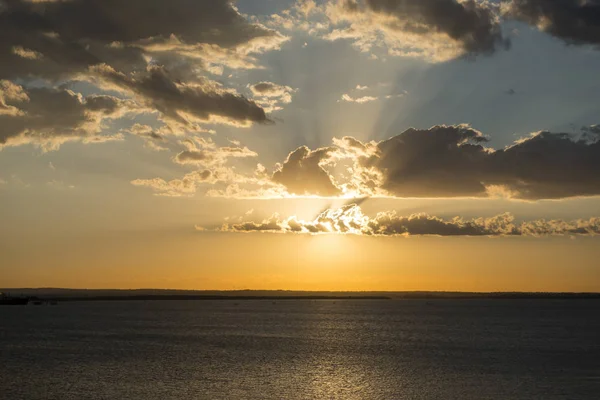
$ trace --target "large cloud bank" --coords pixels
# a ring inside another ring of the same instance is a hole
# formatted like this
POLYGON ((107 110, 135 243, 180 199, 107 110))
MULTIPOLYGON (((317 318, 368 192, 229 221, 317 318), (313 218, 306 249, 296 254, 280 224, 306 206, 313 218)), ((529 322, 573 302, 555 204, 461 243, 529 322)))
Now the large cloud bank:
POLYGON ((359 50, 369 54, 373 59, 383 55, 388 56, 416 57, 431 62, 442 62, 465 56, 471 58, 478 55, 490 55, 498 51, 510 48, 511 34, 502 30, 502 22, 518 20, 571 44, 600 44, 600 2, 596 0, 506 0, 499 1, 479 0, 331 0, 320 2, 313 0, 299 0, 291 8, 279 14, 271 15, 266 22, 270 26, 291 30, 300 30, 326 40, 348 40, 359 50))
MULTIPOLYGON (((68 99, 76 96, 63 85, 71 81, 85 81, 100 88, 121 92, 120 97, 134 99, 138 107, 136 112, 157 113, 164 122, 180 130, 195 130, 201 122, 225 123, 241 126, 269 121, 264 109, 252 100, 207 78, 209 73, 221 74, 224 68, 255 68, 257 63, 252 55, 276 48, 287 39, 275 31, 259 24, 249 22, 228 0, 84 0, 52 1, 0 0, 0 116, 0 147, 27 143, 42 144, 100 135, 105 132, 101 123, 82 129, 82 121, 101 120, 100 109, 90 110, 86 99, 68 99), (58 105, 71 101, 64 110, 53 107, 55 97, 58 105), (37 88, 40 84, 49 89, 43 97, 37 88), (56 122, 62 115, 64 121, 58 127, 56 122)), ((103 115, 115 117, 115 111, 103 115)), ((130 106, 120 113, 132 111, 130 106)))
POLYGON ((578 135, 540 131, 519 140, 506 148, 495 150, 485 146, 489 139, 480 132, 467 125, 435 126, 425 130, 411 128, 392 138, 378 142, 364 142, 349 136, 333 140, 333 146, 314 150, 302 147, 292 151, 279 170, 274 173, 273 180, 284 185, 290 193, 309 195, 333 195, 341 193, 362 196, 427 197, 481 197, 498 196, 530 200, 600 195, 600 131, 598 126, 587 127, 578 135), (335 166, 349 161, 348 173, 338 175, 335 166))

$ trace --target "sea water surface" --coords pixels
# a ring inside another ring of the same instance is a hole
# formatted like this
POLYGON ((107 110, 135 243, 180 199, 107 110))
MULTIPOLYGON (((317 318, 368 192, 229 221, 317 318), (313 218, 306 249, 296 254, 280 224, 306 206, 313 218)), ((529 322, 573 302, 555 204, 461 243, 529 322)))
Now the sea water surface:
POLYGON ((0 399, 420 399, 600 399, 600 300, 479 300, 368 300, 188 301, 129 301, 61 303, 57 306, 0 306, 0 399))

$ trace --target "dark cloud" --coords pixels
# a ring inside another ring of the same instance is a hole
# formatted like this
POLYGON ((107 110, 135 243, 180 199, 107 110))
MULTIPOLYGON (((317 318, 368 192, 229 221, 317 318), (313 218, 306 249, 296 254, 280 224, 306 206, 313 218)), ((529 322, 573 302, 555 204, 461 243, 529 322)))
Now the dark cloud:
POLYGON ((584 138, 590 141, 600 140, 600 125, 590 125, 592 126, 582 127, 582 130, 584 138))
POLYGON ((541 30, 572 44, 589 44, 600 45, 600 1, 596 0, 512 0, 504 5, 506 16, 518 19, 529 24, 536 26, 541 30))
POLYGON ((391 54, 413 56, 420 54, 424 57, 439 61, 444 61, 462 54, 472 55, 493 53, 499 48, 508 48, 510 44, 509 40, 503 37, 496 9, 491 3, 472 0, 459 1, 455 0, 339 0, 334 8, 329 10, 328 16, 336 26, 341 21, 350 23, 350 28, 344 27, 334 30, 327 36, 329 39, 350 38, 355 40, 355 44, 364 51, 369 51, 371 46, 380 44, 382 38, 391 54))
POLYGON ((335 149, 331 148, 323 148, 312 151, 305 146, 301 146, 289 154, 282 166, 273 174, 272 179, 275 182, 284 185, 289 193, 299 195, 311 194, 325 196, 333 196, 341 194, 341 190, 334 184, 331 177, 321 164, 328 159, 330 154, 335 149))
POLYGON ((377 144, 377 153, 363 161, 363 166, 374 167, 383 173, 381 187, 392 194, 403 197, 443 197, 483 195, 486 189, 480 179, 481 165, 487 154, 486 150, 482 145, 487 139, 479 132, 467 126, 435 126, 428 130, 409 129, 401 134, 377 144))
POLYGON ((366 4, 374 11, 397 17, 404 22, 397 28, 417 34, 431 32, 444 33, 456 41, 461 43, 466 52, 475 54, 484 53, 492 53, 500 46, 508 46, 508 40, 502 37, 499 21, 494 13, 486 4, 473 0, 462 1, 450 0, 422 0, 418 1, 406 0, 366 0, 366 4))
POLYGON ((560 220, 539 220, 517 223, 512 215, 507 213, 488 218, 479 218, 467 220, 457 217, 448 220, 425 214, 415 214, 408 216, 399 216, 395 211, 381 212, 374 217, 369 217, 363 214, 361 208, 355 204, 349 204, 336 209, 325 210, 312 221, 301 220, 294 216, 284 219, 280 218, 277 214, 261 222, 246 222, 224 225, 220 230, 232 232, 263 232, 323 234, 328 233, 385 236, 405 236, 424 235, 447 236, 538 236, 561 235, 600 235, 600 218, 591 218, 587 220, 564 221, 560 220))
POLYGON ((205 151, 191 150, 187 150, 181 152, 176 155, 175 160, 177 163, 184 164, 189 164, 204 163, 212 161, 213 157, 211 153, 205 151))
MULTIPOLYGON (((240 125, 268 121, 263 108, 252 101, 200 76, 198 70, 204 63, 202 56, 215 57, 224 64, 229 56, 241 64, 248 53, 271 47, 267 44, 282 39, 281 35, 260 25, 251 23, 227 0, 86 0, 46 1, 0 0, 0 79, 12 81, 27 82, 41 78, 50 86, 65 80, 84 79, 112 89, 134 93, 145 105, 161 112, 167 120, 176 122, 186 127, 199 121, 225 122, 240 125), (173 69, 170 73, 163 64, 173 69)), ((103 98, 88 99, 87 111, 104 110, 103 98)), ((5 126, 3 135, 4 141, 10 134, 5 126)), ((46 116, 51 119, 46 125, 56 124, 51 115, 46 116)), ((15 120, 7 124, 13 126, 23 122, 15 120)), ((64 120, 69 122, 73 115, 65 115, 64 120)), ((52 108, 60 116, 63 111, 52 108)))
POLYGON ((96 136, 102 129, 100 124, 103 119, 118 116, 114 114, 127 109, 127 102, 111 96, 105 96, 95 95, 84 98, 74 93, 63 89, 37 88, 26 89, 7 81, 0 81, 0 148, 6 145, 13 145, 31 143, 53 148, 65 141, 76 139, 85 139, 96 142, 109 140, 115 136, 96 136))
POLYGON ((251 122, 270 122, 263 109, 254 102, 243 97, 225 90, 209 82, 202 84, 187 84, 179 82, 175 82, 164 68, 156 66, 150 68, 144 73, 132 78, 107 67, 98 68, 99 73, 104 77, 117 85, 128 89, 139 96, 151 107, 159 111, 166 117, 178 122, 186 124, 191 123, 190 117, 204 121, 208 121, 216 116, 235 123, 245 124, 251 122))
POLYGON ((600 179, 597 172, 600 168, 600 146, 596 127, 587 128, 586 135, 578 137, 564 133, 540 132, 519 141, 504 149, 494 150, 483 146, 487 139, 479 132, 467 126, 437 126, 427 130, 410 129, 399 135, 377 144, 377 154, 363 158, 362 165, 378 169, 382 174, 381 187, 393 195, 401 197, 456 197, 468 196, 483 197, 494 193, 522 199, 549 199, 579 196, 600 195, 600 179))
POLYGON ((518 197, 529 199, 554 198, 595 195, 600 194, 600 180, 598 173, 600 166, 600 142, 574 138, 572 135, 564 133, 541 132, 533 136, 519 142, 508 148, 494 152, 486 158, 486 173, 489 177, 490 183, 503 185, 516 192, 518 197))
POLYGON ((279 92, 280 87, 282 86, 269 82, 260 82, 260 83, 253 85, 252 88, 253 92, 261 94, 267 94, 275 92, 279 92))
POLYGON ((176 37, 179 43, 190 45, 201 43, 230 48, 247 43, 255 38, 275 36, 277 33, 255 24, 251 24, 231 6, 230 1, 224 0, 79 0, 34 2, 19 0, 5 0, 0 2, 0 78, 13 78, 27 75, 40 76, 67 75, 104 62, 118 70, 129 63, 145 65, 142 57, 144 45, 165 41, 176 37), (15 52, 15 48, 25 50, 41 56, 36 58, 23 57, 15 52))
POLYGON ((214 44, 225 47, 232 47, 256 37, 271 33, 258 26, 249 24, 232 6, 230 0, 69 0, 65 1, 46 2, 35 8, 43 15, 47 25, 53 27, 61 36, 70 41, 85 39, 103 42, 134 42, 149 38, 176 36, 185 42, 192 43, 198 42, 214 44))
POLYGON ((485 219, 483 218, 470 220, 466 221, 459 218, 447 220, 425 214, 416 214, 408 216, 399 216, 392 212, 380 213, 369 222, 368 226, 372 234, 389 236, 398 235, 427 235, 450 236, 488 236, 511 235, 520 235, 521 233, 518 228, 513 225, 514 218, 509 214, 504 214, 485 219))
POLYGON ((380 142, 362 142, 352 136, 333 140, 333 146, 312 151, 303 146, 295 150, 273 176, 272 180, 285 186, 289 193, 310 195, 335 196, 344 193, 356 196, 435 197, 503 197, 532 200, 600 195, 600 128, 596 125, 583 128, 581 134, 538 132, 515 142, 506 148, 495 150, 485 146, 489 139, 480 132, 467 125, 437 126, 424 130, 411 128, 396 136, 380 142))

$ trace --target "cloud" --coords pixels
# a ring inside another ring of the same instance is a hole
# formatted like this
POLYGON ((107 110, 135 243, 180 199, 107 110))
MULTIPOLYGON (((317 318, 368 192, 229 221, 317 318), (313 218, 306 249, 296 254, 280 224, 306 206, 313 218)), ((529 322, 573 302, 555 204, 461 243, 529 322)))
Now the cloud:
POLYGON ((251 89, 254 95, 258 96, 273 97, 282 97, 286 96, 287 102, 291 102, 291 97, 290 92, 293 92, 295 90, 288 86, 284 86, 280 85, 270 82, 261 82, 250 86, 251 89))
POLYGON ((136 123, 128 128, 121 130, 121 132, 136 136, 144 139, 144 147, 152 151, 158 152, 170 150, 166 147, 164 147, 157 143, 164 143, 167 141, 164 135, 170 133, 166 127, 162 127, 158 129, 156 129, 148 125, 136 123))
POLYGON ((336 186, 328 172, 322 167, 330 158, 330 154, 335 150, 332 148, 322 148, 312 151, 305 146, 301 146, 289 154, 285 161, 273 174, 272 178, 273 182, 284 185, 289 193, 299 195, 310 195, 333 196, 341 194, 341 190, 336 186))
POLYGON ((144 147, 152 151, 158 152, 163 151, 168 151, 168 148, 161 146, 152 141, 146 141, 144 145, 144 147))
POLYGON ((131 181, 131 185, 151 188, 157 196, 178 197, 191 197, 196 193, 198 184, 214 184, 218 182, 236 182, 237 180, 244 181, 244 177, 238 175, 230 168, 221 166, 210 169, 202 169, 188 173, 180 179, 165 180, 161 178, 143 179, 138 179, 131 181))
POLYGON ((163 141, 164 137, 159 130, 157 130, 148 125, 140 124, 141 123, 136 123, 127 129, 124 129, 123 131, 130 134, 158 141, 163 141))
POLYGON ((210 139, 197 138, 180 141, 186 148, 174 157, 174 162, 210 170, 214 177, 206 182, 227 184, 226 188, 213 188, 206 193, 210 196, 237 198, 284 198, 298 196, 333 197, 462 198, 504 198, 528 200, 555 199, 600 195, 600 180, 596 172, 600 169, 600 128, 596 125, 584 127, 579 135, 542 131, 531 134, 502 149, 487 148, 488 136, 466 124, 449 126, 441 125, 425 129, 411 128, 386 140, 365 142, 350 136, 333 139, 332 145, 314 150, 302 146, 290 152, 283 163, 277 163, 271 173, 260 163, 254 171, 238 171, 225 165, 232 158, 254 158, 260 155, 235 141, 231 146, 218 146, 210 139))
POLYGON ((564 133, 538 132, 518 141, 503 149, 495 150, 484 146, 488 139, 480 132, 467 125, 435 126, 427 130, 409 129, 401 134, 375 144, 364 144, 353 138, 345 138, 354 143, 353 147, 341 148, 342 155, 352 150, 359 160, 353 171, 354 177, 366 168, 379 172, 379 187, 390 195, 400 197, 487 197, 491 195, 501 195, 520 199, 535 200, 600 195, 600 181, 596 173, 600 167, 600 137, 595 127, 588 127, 581 136, 564 133), (356 154, 369 148, 372 154, 356 154))
MULTIPOLYGON (((175 197, 190 197, 196 193, 199 184, 205 184, 214 185, 218 183, 225 184, 229 186, 243 184, 275 186, 276 185, 267 181, 265 173, 262 169, 252 174, 241 174, 237 172, 234 166, 226 165, 230 160, 236 158, 250 158, 258 156, 255 152, 235 141, 232 142, 233 146, 218 146, 209 138, 193 137, 178 142, 186 148, 173 157, 174 163, 193 167, 198 169, 188 173, 181 178, 166 180, 161 178, 139 179, 131 181, 132 185, 151 188, 157 195, 175 197)), ((135 130, 147 130, 142 125, 135 130)), ((217 193, 213 194, 218 197, 217 193)))
MULTIPOLYGON (((338 102, 342 101, 352 103, 362 104, 371 102, 379 100, 388 100, 405 96, 407 93, 405 90, 400 93, 374 96, 375 95, 366 95, 362 96, 358 95, 354 96, 349 93, 342 94, 341 98, 338 102)), ((359 84, 353 89, 354 93, 359 92, 363 92, 370 89, 368 86, 362 86, 359 84)), ((382 87, 382 84, 377 85, 382 87)))
POLYGON ((119 118, 128 113, 135 111, 136 107, 132 102, 111 96, 101 95, 92 95, 84 97, 66 89, 40 88, 25 88, 6 80, 0 80, 0 147, 28 144, 38 145, 46 150, 53 150, 66 141, 80 140, 86 143, 96 143, 122 139, 121 135, 111 135, 101 134, 104 129, 103 122, 109 119, 119 118))
POLYGON ((255 37, 244 43, 231 48, 222 47, 216 44, 202 43, 191 44, 182 42, 178 37, 171 35, 166 41, 161 38, 142 41, 140 45, 144 52, 151 55, 153 59, 175 71, 181 76, 195 77, 195 71, 200 68, 215 75, 223 75, 224 68, 237 69, 263 69, 255 55, 278 49, 284 42, 288 41, 289 37, 284 36, 273 30, 270 30, 270 35, 255 37))
MULTIPOLYGON (((141 179, 135 179, 130 182, 132 185, 151 188, 157 196, 180 197, 189 197, 194 196, 197 191, 199 184, 205 184, 214 185, 218 183, 228 184, 227 189, 231 191, 235 187, 241 184, 260 184, 257 178, 237 173, 233 167, 222 166, 214 166, 209 169, 200 169, 186 174, 181 178, 166 180, 161 178, 141 179)), ((217 191, 206 193, 211 197, 236 197, 233 193, 226 195, 217 191)))
POLYGON ((503 4, 502 8, 505 16, 514 18, 535 26, 540 30, 546 32, 571 44, 587 44, 600 45, 600 3, 596 0, 512 0, 503 4))
POLYGON ((253 122, 270 122, 263 109, 254 102, 229 90, 224 89, 214 82, 207 80, 197 83, 182 83, 174 81, 164 67, 149 67, 146 72, 135 78, 131 78, 107 66, 95 69, 102 77, 122 88, 127 89, 137 96, 148 106, 160 111, 164 117, 185 126, 200 122, 222 122, 240 126, 246 126, 253 122))
POLYGON ((555 199, 600 195, 600 180, 597 175, 600 165, 600 128, 596 125, 584 127, 579 135, 542 131, 531 134, 502 149, 487 148, 488 136, 466 124, 449 126, 441 125, 425 129, 411 128, 386 140, 365 142, 350 136, 333 139, 332 145, 314 150, 302 146, 290 152, 283 163, 275 165, 272 174, 260 163, 254 171, 238 171, 225 165, 230 159, 259 157, 257 153, 233 141, 231 146, 218 147, 211 139, 194 138, 180 141, 186 148, 174 157, 174 162, 210 170, 213 178, 204 182, 226 184, 226 188, 214 188, 206 192, 208 196, 235 198, 284 198, 298 196, 336 197, 457 198, 504 198, 528 200, 555 199))
POLYGON ((445 61, 463 55, 492 54, 499 48, 507 48, 510 43, 502 34, 496 8, 491 3, 472 0, 459 1, 455 0, 424 0, 420 1, 400 0, 338 0, 327 3, 323 10, 332 29, 323 37, 329 40, 350 39, 356 47, 365 52, 370 52, 373 47, 384 47, 389 55, 423 58, 433 62, 445 61))
POLYGON ((6 62, 0 63, 0 78, 24 77, 28 75, 51 77, 69 75, 93 65, 104 63, 118 70, 127 71, 126 65, 134 68, 145 65, 144 53, 159 52, 150 45, 165 45, 159 50, 169 50, 179 54, 173 43, 183 46, 209 45, 224 49, 238 49, 245 46, 247 53, 267 48, 269 40, 281 40, 281 34, 258 24, 249 23, 227 0, 130 0, 126 1, 110 0, 79 0, 34 2, 19 0, 3 1, 0 16, 0 58, 6 62))
POLYGON ((512 215, 507 213, 488 218, 479 218, 467 220, 457 217, 447 220, 425 214, 415 214, 407 216, 400 216, 394 211, 379 212, 374 218, 364 215, 360 207, 354 203, 335 209, 327 209, 311 221, 301 220, 294 216, 283 219, 277 214, 260 222, 245 222, 223 225, 219 230, 227 232, 261 232, 323 234, 348 234, 374 236, 416 236, 425 235, 448 236, 522 236, 577 235, 589 235, 594 236, 600 234, 600 218, 596 217, 585 220, 566 221, 560 220, 540 220, 517 223, 512 215))
POLYGON ((145 179, 138 179, 131 181, 131 184, 135 186, 139 186, 151 188, 157 195, 171 197, 177 197, 192 196, 196 191, 197 178, 201 179, 210 177, 210 170, 205 174, 194 173, 186 175, 183 179, 175 179, 167 181, 161 178, 145 179))
MULTIPOLYGON (((23 124, 14 113, 27 111, 15 108, 15 94, 7 82, 26 89, 34 80, 39 87, 41 81, 50 90, 62 91, 55 86, 70 81, 86 81, 102 89, 115 90, 132 97, 139 103, 138 112, 160 112, 159 118, 174 132, 200 131, 199 123, 224 123, 237 126, 247 126, 253 123, 270 122, 261 106, 230 89, 205 77, 206 73, 217 73, 225 68, 259 68, 254 55, 275 49, 288 39, 274 30, 250 21, 227 0, 84 0, 50 1, 0 0, 0 78, 2 82, 0 102, 0 116, 12 115, 11 125, 23 124)), ((58 125, 55 117, 41 113, 36 119, 37 136, 52 137, 57 147, 60 143, 55 137, 76 137, 84 133, 79 126, 65 129, 63 134, 57 134, 48 127, 58 125), (46 125, 45 133, 40 134, 41 125, 46 125), (50 120, 42 123, 42 115, 50 120)), ((10 136, 12 145, 25 144, 30 140, 16 140, 28 134, 9 132, 2 126, 1 143, 6 143, 10 136)), ((108 99, 86 99, 86 116, 107 108, 100 103, 108 99)), ((73 112, 63 119, 73 122, 73 112)), ((88 138, 87 143, 105 140, 88 138)))
POLYGON ((480 132, 465 124, 450 126, 442 125, 423 130, 411 128, 398 135, 379 142, 364 142, 352 137, 334 138, 332 146, 312 151, 306 147, 300 147, 290 154, 285 162, 272 177, 274 182, 284 185, 290 194, 329 196, 377 196, 438 198, 467 197, 505 197, 528 200, 551 199, 600 195, 600 180, 596 172, 600 169, 600 128, 595 125, 583 128, 580 135, 541 131, 518 140, 506 148, 496 150, 486 146, 489 139, 480 132))
POLYGON ((253 85, 248 85, 257 103, 265 109, 265 111, 270 112, 281 110, 283 104, 288 104, 292 102, 292 94, 298 90, 288 86, 280 85, 270 82, 264 81, 253 85))
POLYGON ((373 101, 378 100, 378 97, 368 96, 357 97, 353 97, 348 94, 343 94, 340 99, 346 102, 352 102, 361 104, 373 101))
POLYGON ((500 7, 497 3, 484 0, 329 0, 320 3, 300 1, 290 8, 265 19, 264 23, 272 28, 294 31, 301 31, 322 39, 331 41, 348 40, 361 52, 368 53, 370 58, 377 59, 376 49, 382 51, 389 55, 424 59, 429 62, 443 62, 463 56, 472 57, 479 55, 490 55, 500 49, 508 49, 511 41, 501 32, 500 7))
POLYGON ((596 172, 600 166, 600 135, 590 140, 588 136, 577 137, 567 133, 554 133, 542 131, 516 142, 511 146, 493 153, 486 157, 486 173, 489 177, 490 183, 504 186, 518 193, 518 197, 528 199, 553 198, 560 198, 576 196, 588 196, 600 194, 600 181, 596 172))
POLYGON ((239 145, 219 147, 210 139, 194 138, 193 140, 189 139, 181 142, 187 149, 179 153, 175 156, 174 161, 179 164, 188 164, 206 167, 206 168, 223 166, 230 158, 239 158, 258 157, 257 153, 244 146, 239 145))
POLYGON ((456 126, 436 126, 427 130, 409 129, 399 135, 377 143, 376 154, 361 160, 361 166, 374 168, 382 173, 381 187, 390 194, 401 197, 440 197, 473 196, 486 193, 480 178, 480 160, 486 156, 487 151, 481 144, 487 141, 483 134, 465 125, 456 126))

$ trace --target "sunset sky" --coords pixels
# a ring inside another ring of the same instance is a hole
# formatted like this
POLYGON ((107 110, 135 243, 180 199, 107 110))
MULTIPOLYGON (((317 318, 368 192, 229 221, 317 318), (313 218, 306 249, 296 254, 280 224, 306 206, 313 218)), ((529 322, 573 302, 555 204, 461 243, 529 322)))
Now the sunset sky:
POLYGON ((239 0, 0 0, 0 287, 353 290, 562 291, 600 291, 600 0, 333 0, 319 1, 239 0))

